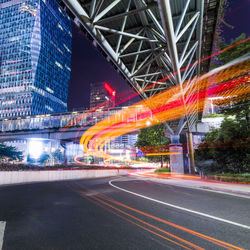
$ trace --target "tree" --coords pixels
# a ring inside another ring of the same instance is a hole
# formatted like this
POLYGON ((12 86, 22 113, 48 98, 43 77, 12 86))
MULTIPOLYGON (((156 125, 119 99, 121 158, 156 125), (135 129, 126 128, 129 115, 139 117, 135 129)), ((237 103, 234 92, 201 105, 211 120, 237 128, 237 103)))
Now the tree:
POLYGON ((249 136, 249 131, 246 122, 241 120, 237 120, 226 118, 222 123, 220 129, 215 129, 208 133, 207 134, 203 141, 199 146, 195 153, 196 158, 197 162, 197 166, 208 172, 228 172, 239 173, 250 172, 250 159, 249 136), (210 160, 210 165, 205 163, 210 160))
POLYGON ((249 103, 250 104, 249 100, 247 100, 245 99, 238 102, 224 107, 222 106, 219 111, 220 113, 229 116, 235 116, 235 119, 240 122, 242 123, 246 123, 246 127, 248 128, 249 122, 250 107, 249 103))
MULTIPOLYGON (((248 54, 250 50, 250 39, 240 44, 225 51, 217 56, 217 60, 219 61, 219 64, 225 64, 234 60, 238 58, 248 54)), ((224 40, 220 38, 218 42, 218 43, 219 50, 222 50, 229 46, 233 45, 237 43, 246 39, 246 35, 247 34, 243 33, 238 37, 237 37, 234 39, 232 39, 230 44, 227 44, 224 40)))
POLYGON ((52 156, 55 162, 58 162, 63 161, 64 157, 64 156, 60 149, 56 149, 52 154, 52 156))
POLYGON ((44 164, 49 160, 50 156, 48 153, 42 153, 40 157, 37 159, 33 158, 29 155, 28 154, 27 161, 28 162, 34 164, 32 163, 36 164, 38 163, 40 164, 44 164))
MULTIPOLYGON (((249 113, 250 109, 249 102, 249 97, 245 93, 238 102, 235 101, 237 96, 233 95, 226 100, 230 105, 224 106, 223 101, 217 101, 216 105, 219 106, 219 112, 227 117, 222 123, 220 128, 214 130, 207 134, 205 138, 198 148, 195 154, 198 166, 199 166, 207 171, 216 172, 231 172, 235 173, 250 172, 250 159, 249 136, 249 113)), ((218 55, 217 58, 221 64, 225 64, 245 55, 249 53, 250 45, 250 40, 248 40, 218 55)), ((232 40, 230 45, 233 45, 245 39, 247 35, 241 34, 240 36, 232 40)), ((229 46, 221 38, 219 44, 220 49, 223 49, 229 46)), ((240 84, 247 84, 245 81, 240 84)))
POLYGON ((0 145, 0 160, 6 159, 11 160, 17 160, 21 161, 23 158, 22 152, 17 150, 16 148, 12 146, 8 146, 2 143, 0 145))
POLYGON ((44 164, 49 160, 50 156, 48 153, 43 153, 38 160, 38 163, 43 164, 44 164))
MULTIPOLYGON (((160 153, 158 154, 166 152, 168 148, 167 146, 170 142, 170 140, 169 139, 165 137, 165 128, 164 124, 160 124, 151 127, 147 127, 140 130, 135 146, 139 148, 143 153, 146 157, 147 154, 160 153)), ((160 155, 156 155, 154 156, 147 156, 147 158, 151 161, 158 161, 162 160, 160 155)), ((163 157, 164 161, 165 160, 169 159, 169 156, 165 155, 163 157)))

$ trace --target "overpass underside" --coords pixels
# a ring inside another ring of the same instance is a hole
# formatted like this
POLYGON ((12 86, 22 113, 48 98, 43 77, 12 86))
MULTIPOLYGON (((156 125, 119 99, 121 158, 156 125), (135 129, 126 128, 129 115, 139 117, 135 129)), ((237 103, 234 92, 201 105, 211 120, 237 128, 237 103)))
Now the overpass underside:
MULTIPOLYGON (((220 0, 157 0, 159 1, 150 0, 58 0, 59 4, 66 10, 69 15, 80 28, 93 42, 94 46, 98 47, 102 53, 106 58, 138 94, 143 98, 148 98, 166 89, 179 85, 181 90, 181 96, 183 97, 190 91, 195 91, 198 87, 196 84, 196 78, 200 73, 208 70, 210 61, 206 61, 202 66, 199 62, 200 58, 210 54, 212 49, 213 37, 219 4, 220 0), (183 83, 187 84, 183 89, 183 83)), ((171 134, 178 134, 185 128, 191 131, 199 120, 199 116, 194 105, 191 109, 187 108, 185 113, 181 119, 165 124, 171 134)), ((184 104, 189 101, 183 98, 184 104)))
MULTIPOLYGON (((139 95, 144 99, 148 98, 174 86, 179 86, 177 93, 182 101, 185 108, 185 111, 180 119, 166 123, 165 124, 171 135, 173 143, 178 143, 180 133, 185 129, 190 132, 194 129, 196 124, 200 118, 200 114, 198 114, 198 100, 189 99, 190 93, 198 91, 199 87, 196 80, 199 74, 209 69, 209 59, 204 64, 200 64, 201 58, 211 55, 213 40, 220 0, 98 0, 58 0, 59 4, 63 7, 74 21, 85 34, 101 52, 105 57, 139 95), (187 104, 192 102, 191 108, 187 104)), ((161 102, 167 102, 169 100, 158 100, 161 102)))

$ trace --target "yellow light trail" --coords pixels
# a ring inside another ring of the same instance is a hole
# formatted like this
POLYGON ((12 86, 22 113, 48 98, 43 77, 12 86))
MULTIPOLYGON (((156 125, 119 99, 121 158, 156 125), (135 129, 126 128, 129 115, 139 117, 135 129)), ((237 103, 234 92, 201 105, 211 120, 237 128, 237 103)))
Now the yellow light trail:
MULTIPOLYGON (((182 99, 180 86, 175 86, 149 98, 120 111, 113 115, 101 121, 86 131, 82 136, 80 140, 84 152, 94 156, 111 160, 121 160, 120 158, 109 155, 104 150, 104 146, 114 138, 148 126, 146 125, 149 120, 152 126, 168 121, 179 119, 185 114, 186 110, 189 110, 188 115, 202 111, 207 97, 218 95, 222 97, 221 104, 226 105, 230 102, 236 102, 250 96, 249 79, 249 59, 244 59, 212 71, 196 79, 195 85, 191 86, 190 89, 186 82, 183 85, 183 89, 187 91, 184 94, 184 104, 182 99), (138 106, 142 106, 140 110, 137 109, 138 106)), ((122 161, 137 162, 125 159, 122 161)))

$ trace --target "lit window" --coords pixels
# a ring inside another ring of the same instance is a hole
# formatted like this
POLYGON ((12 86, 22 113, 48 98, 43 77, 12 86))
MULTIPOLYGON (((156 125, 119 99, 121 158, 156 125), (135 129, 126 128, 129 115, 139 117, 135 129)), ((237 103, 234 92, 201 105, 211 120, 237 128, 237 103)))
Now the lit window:
POLYGON ((70 71, 72 70, 66 65, 65 64, 66 69, 70 71))
POLYGON ((63 27, 58 23, 58 27, 63 31, 63 27))
POLYGON ((51 88, 47 87, 46 88, 46 89, 48 92, 53 94, 54 92, 51 88))
POLYGON ((71 51, 64 43, 63 45, 68 52, 71 53, 71 51))
POLYGON ((60 63, 56 61, 55 64, 62 69, 63 69, 63 67, 60 63))

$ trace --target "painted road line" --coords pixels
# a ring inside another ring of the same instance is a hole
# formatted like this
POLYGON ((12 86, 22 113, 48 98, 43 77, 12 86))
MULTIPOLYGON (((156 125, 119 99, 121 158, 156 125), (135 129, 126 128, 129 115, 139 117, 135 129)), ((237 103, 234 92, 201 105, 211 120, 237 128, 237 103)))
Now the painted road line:
POLYGON ((6 223, 5 221, 0 221, 0 250, 2 250, 3 241, 4 237, 4 234, 6 223))
POLYGON ((131 191, 119 187, 114 185, 112 182, 118 180, 111 180, 110 182, 109 180, 109 185, 117 189, 134 195, 142 198, 150 200, 154 202, 155 202, 171 207, 181 210, 191 213, 195 214, 212 219, 226 223, 236 226, 246 229, 250 230, 250 226, 238 223, 228 220, 218 217, 207 214, 193 210, 178 206, 165 202, 148 197, 131 191))
MULTIPOLYGON (((231 189, 231 190, 219 191, 220 188, 221 190, 224 188, 218 187, 218 189, 212 189, 215 187, 210 188, 209 186, 194 186, 192 187, 184 184, 180 182, 172 182, 172 180, 166 180, 160 179, 150 178, 149 176, 148 180, 152 181, 152 182, 164 184, 181 187, 192 189, 200 190, 204 191, 211 192, 228 195, 242 198, 246 199, 250 199, 250 192, 247 193, 249 194, 244 194, 241 192, 246 192, 244 191, 240 191, 241 193, 236 193, 236 191, 231 189), (230 193, 230 192, 234 192, 235 193, 230 193)), ((142 180, 144 180, 143 177, 142 180)))
MULTIPOLYGON (((183 184, 180 180, 176 179, 169 178, 169 179, 155 177, 144 175, 143 174, 151 173, 153 171, 146 171, 148 172, 144 172, 129 174, 132 176, 136 176, 141 179, 143 180, 145 179, 149 180, 153 182, 176 186, 183 187, 191 189, 197 189, 205 191, 223 194, 238 197, 249 199, 250 199, 250 189, 248 190, 240 190, 238 191, 234 189, 230 189, 231 188, 227 186, 231 183, 217 183, 216 187, 212 186, 206 185, 208 183, 200 182, 200 186, 199 184, 198 186, 196 180, 191 182, 195 184, 195 186, 190 186, 183 184), (223 185, 226 187, 221 186, 219 185, 223 185), (229 188, 229 189, 224 189, 226 188, 224 187, 229 188)), ((190 180, 184 180, 189 182, 190 182, 190 180)), ((250 184, 249 187, 250 188, 250 184)))

